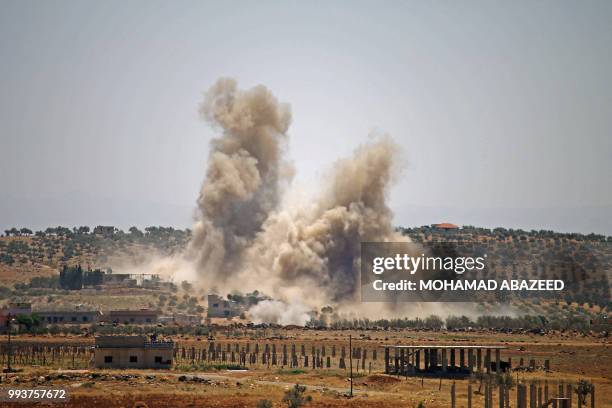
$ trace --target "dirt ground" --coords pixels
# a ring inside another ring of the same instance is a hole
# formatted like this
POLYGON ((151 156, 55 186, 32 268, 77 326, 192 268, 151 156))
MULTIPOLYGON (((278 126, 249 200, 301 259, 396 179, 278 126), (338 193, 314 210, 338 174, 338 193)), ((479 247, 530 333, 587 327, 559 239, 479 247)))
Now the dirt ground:
MULTIPOLYGON (((306 406, 313 407, 417 407, 421 401, 426 408, 451 407, 450 396, 453 380, 441 380, 436 378, 396 377, 383 374, 381 356, 370 372, 361 370, 355 373, 353 398, 348 397, 350 385, 347 371, 339 369, 295 369, 261 366, 239 371, 190 368, 184 364, 179 364, 172 370, 72 370, 55 367, 23 366, 21 372, 2 376, 0 387, 34 388, 39 387, 66 388, 71 398, 66 402, 0 404, 7 407, 122 407, 126 408, 141 407, 256 407, 259 400, 269 399, 275 407, 284 407, 283 394, 296 383, 306 385, 306 394, 313 398, 306 406)), ((507 334, 491 332, 466 333, 411 331, 321 331, 296 329, 265 333, 244 332, 242 336, 222 331, 215 333, 215 341, 236 343, 247 342, 285 342, 310 345, 348 346, 349 333, 354 339, 354 346, 372 349, 384 344, 450 344, 454 345, 495 344, 508 347, 502 353, 502 359, 512 358, 514 366, 519 359, 550 360, 551 370, 519 371, 512 372, 513 379, 547 382, 553 391, 559 382, 574 383, 581 379, 590 380, 596 387, 596 407, 612 407, 612 355, 609 339, 604 337, 557 333, 549 336, 526 334, 507 334)), ((37 343, 59 341, 65 344, 93 343, 93 338, 73 337, 20 337, 16 341, 37 343)), ((467 390, 469 379, 455 380, 458 408, 467 406, 467 390)), ((205 339, 178 336, 175 340, 182 347, 196 347, 205 343, 205 339)), ((476 379, 472 384, 474 407, 484 407, 483 395, 478 393, 479 383, 476 379)), ((516 387, 510 391, 510 406, 516 407, 516 387)), ((497 402, 496 390, 494 394, 494 407, 497 402)), ((575 394, 572 406, 577 406, 575 394)))

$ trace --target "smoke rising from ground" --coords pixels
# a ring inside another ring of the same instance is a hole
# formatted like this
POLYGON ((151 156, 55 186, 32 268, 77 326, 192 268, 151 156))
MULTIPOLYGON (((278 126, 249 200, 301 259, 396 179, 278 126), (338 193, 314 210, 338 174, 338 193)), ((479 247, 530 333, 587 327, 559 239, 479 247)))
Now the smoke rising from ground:
POLYGON ((200 107, 200 115, 214 127, 221 130, 221 136, 212 140, 207 170, 198 199, 198 218, 193 230, 193 237, 187 253, 196 262, 198 270, 211 280, 223 282, 236 268, 242 252, 260 230, 269 213, 277 207, 279 200, 279 189, 282 183, 290 174, 289 166, 281 160, 287 131, 291 121, 290 106, 280 103, 264 86, 258 86, 246 91, 239 90, 234 79, 221 79, 206 92, 204 100, 200 107))
POLYGON ((294 303, 288 304, 275 300, 264 300, 249 309, 249 315, 255 324, 266 323, 285 325, 304 325, 309 319, 309 309, 300 303, 294 303))
POLYGON ((263 86, 241 91, 233 79, 220 79, 206 94, 200 109, 201 116, 222 134, 212 141, 206 174, 197 203, 198 212, 192 240, 183 259, 164 264, 164 269, 173 264, 185 274, 195 272, 197 284, 208 289, 214 287, 223 292, 260 290, 276 299, 256 305, 249 312, 253 321, 286 324, 305 324, 308 319, 307 311, 331 304, 338 311, 368 317, 406 316, 409 310, 416 311, 440 312, 441 307, 431 304, 423 305, 363 304, 359 300, 360 243, 366 241, 391 242, 408 242, 408 238, 394 231, 392 212, 387 205, 389 190, 398 171, 398 147, 390 137, 377 137, 356 148, 352 156, 337 161, 330 170, 317 195, 294 206, 280 205, 284 189, 293 174, 284 157, 291 118, 289 106, 280 102, 263 86))
POLYGON ((244 271, 242 282, 249 280, 249 276, 255 276, 257 282, 271 282, 267 290, 277 299, 306 299, 312 307, 327 302, 340 303, 354 300, 358 289, 360 246, 361 241, 407 241, 406 237, 396 234, 392 226, 392 213, 386 204, 386 198, 395 169, 397 147, 388 136, 370 142, 356 149, 352 157, 338 161, 327 178, 328 183, 313 204, 296 209, 284 209, 271 215, 247 252, 251 268, 244 271))

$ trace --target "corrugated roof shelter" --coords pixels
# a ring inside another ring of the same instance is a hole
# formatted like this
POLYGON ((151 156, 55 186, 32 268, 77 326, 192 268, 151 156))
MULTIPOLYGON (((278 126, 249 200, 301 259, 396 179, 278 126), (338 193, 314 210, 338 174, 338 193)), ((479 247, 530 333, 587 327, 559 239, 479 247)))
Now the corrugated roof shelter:
POLYGON ((501 350, 507 349, 505 346, 483 345, 383 345, 385 364, 385 373, 389 374, 404 375, 431 374, 457 376, 467 376, 474 372, 504 371, 510 367, 510 361, 501 361, 501 350), (494 352, 494 359, 491 357, 494 352))

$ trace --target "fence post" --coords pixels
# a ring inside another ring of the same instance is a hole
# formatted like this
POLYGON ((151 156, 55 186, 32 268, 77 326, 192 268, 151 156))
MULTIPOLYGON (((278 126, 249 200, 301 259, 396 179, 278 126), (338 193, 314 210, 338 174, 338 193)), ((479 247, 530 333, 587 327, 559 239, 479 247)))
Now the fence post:
POLYGON ((467 408, 472 408, 472 383, 468 384, 467 399, 467 408))

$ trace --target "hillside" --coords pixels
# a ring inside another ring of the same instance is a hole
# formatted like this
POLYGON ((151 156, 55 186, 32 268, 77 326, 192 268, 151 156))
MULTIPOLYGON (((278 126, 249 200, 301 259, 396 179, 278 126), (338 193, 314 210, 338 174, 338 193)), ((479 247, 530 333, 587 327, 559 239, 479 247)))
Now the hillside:
MULTIPOLYGON (((513 278, 523 278, 539 271, 544 271, 559 279, 580 281, 580 287, 563 299, 566 303, 591 304, 609 308, 610 296, 610 285, 609 278, 612 267, 612 238, 595 234, 566 234, 549 231, 527 231, 499 228, 493 230, 468 226, 457 228, 442 228, 430 226, 397 229, 418 243, 445 242, 455 243, 459 253, 467 256, 485 253, 489 256, 487 276, 498 279, 513 278)), ((137 263, 145 261, 153 255, 170 255, 183 251, 190 238, 192 231, 161 227, 148 227, 143 232, 134 227, 125 232, 111 226, 99 226, 92 229, 88 227, 77 227, 70 229, 63 227, 48 228, 44 231, 33 232, 25 228, 7 230, 0 239, 0 287, 0 296, 18 284, 26 284, 36 277, 55 276, 63 265, 81 265, 85 268, 99 268, 105 270, 119 261, 137 263)))

